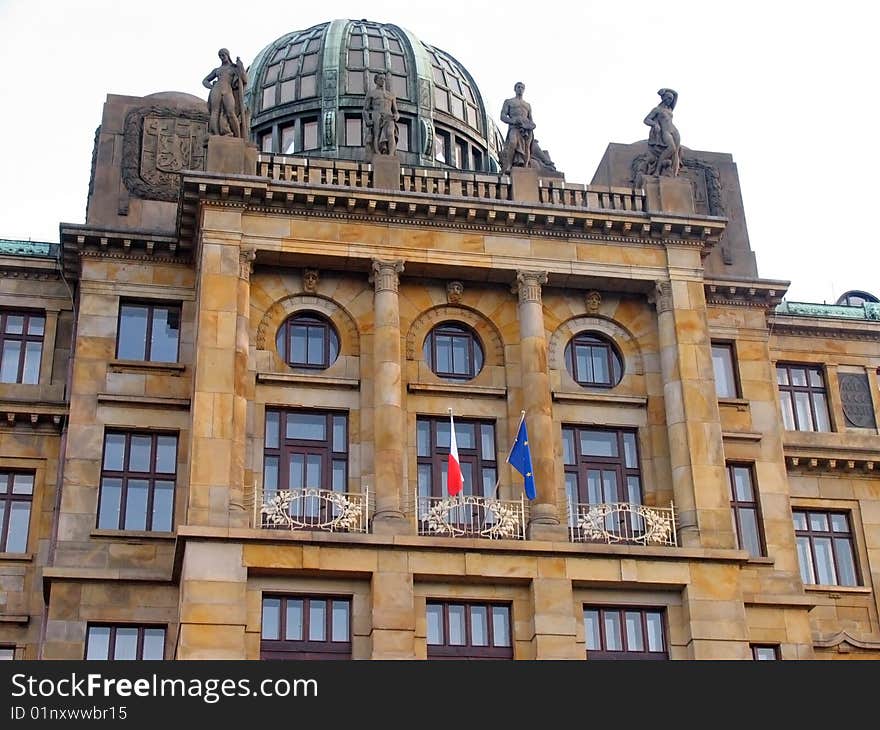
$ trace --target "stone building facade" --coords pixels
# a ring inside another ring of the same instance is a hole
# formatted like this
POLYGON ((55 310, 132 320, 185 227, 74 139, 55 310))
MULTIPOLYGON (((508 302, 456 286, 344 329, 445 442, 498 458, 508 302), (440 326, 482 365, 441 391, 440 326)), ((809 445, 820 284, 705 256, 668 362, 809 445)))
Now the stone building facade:
POLYGON ((249 68, 254 140, 209 136, 204 101, 179 93, 107 97, 96 144, 85 224, 61 223, 59 244, 0 242, 2 358, 0 461, 3 548, 0 552, 0 651, 18 658, 140 657, 177 659, 311 657, 423 659, 444 656, 532 659, 790 659, 879 658, 880 465, 880 309, 871 299, 832 306, 784 302, 787 282, 760 279, 748 240, 735 165, 728 154, 685 150, 681 176, 633 180, 631 171, 645 144, 611 145, 590 185, 524 168, 498 175, 496 134, 471 78, 452 58, 394 26, 336 20, 271 43, 249 68), (363 162, 343 135, 357 90, 338 83, 352 68, 325 67, 330 42, 354 52, 381 42, 388 69, 403 68, 397 90, 410 95, 407 156, 363 162), (302 93, 310 53, 320 58, 315 107, 296 98, 284 107, 284 59, 298 58, 297 93, 302 93), (525 413, 537 498, 525 500, 522 476, 505 461, 525 413), (452 410, 467 495, 451 501, 444 492, 452 410), (471 154, 440 157, 432 145, 438 129, 470 144, 471 154), (320 146, 305 148, 304 126, 329 115, 320 146), (293 150, 279 149, 287 118, 292 126, 293 150), (456 117, 453 86, 465 105, 456 117))

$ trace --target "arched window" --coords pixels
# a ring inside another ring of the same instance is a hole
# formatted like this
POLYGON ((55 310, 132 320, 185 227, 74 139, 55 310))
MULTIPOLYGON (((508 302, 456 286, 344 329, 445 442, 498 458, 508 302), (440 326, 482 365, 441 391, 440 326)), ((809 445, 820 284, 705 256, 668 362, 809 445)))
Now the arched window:
POLYGON ((622 360, 617 350, 611 342, 601 335, 591 332, 583 332, 573 337, 566 347, 565 354, 566 368, 573 379, 581 385, 610 388, 618 384, 622 376, 622 360))
POLYGON ((465 380, 474 378, 482 369, 483 361, 483 352, 481 343, 475 332, 463 324, 452 322, 445 322, 434 327, 426 338, 423 350, 425 360, 437 376, 444 379, 465 380))
POLYGON ((298 312, 287 319, 278 330, 276 345, 279 356, 290 366, 299 368, 326 369, 337 359, 339 351, 339 337, 333 325, 322 315, 312 312, 298 312))
POLYGON ((856 306, 861 306, 867 303, 878 303, 878 298, 872 294, 864 291, 856 290, 849 290, 840 296, 836 302, 837 305, 856 306))

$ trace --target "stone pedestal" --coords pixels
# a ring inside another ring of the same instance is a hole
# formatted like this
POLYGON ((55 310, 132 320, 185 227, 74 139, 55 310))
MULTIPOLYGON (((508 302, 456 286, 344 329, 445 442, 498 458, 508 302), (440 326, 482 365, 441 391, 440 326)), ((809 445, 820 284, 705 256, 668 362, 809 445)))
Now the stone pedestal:
POLYGON ((372 159, 371 163, 373 167, 373 187, 394 190, 400 190, 400 171, 401 165, 398 157, 389 155, 375 155, 372 159))
POLYGON ((537 204, 539 201, 538 172, 534 169, 522 167, 513 167, 510 174, 513 200, 517 202, 533 203, 537 204))
POLYGON ((680 214, 695 214, 695 207, 693 187, 690 181, 682 177, 646 176, 643 183, 646 195, 647 212, 654 213, 658 212, 680 214))
POLYGON ((249 175, 255 175, 258 150, 256 146, 241 138, 229 136, 210 135, 208 141, 206 168, 208 172, 236 175, 242 174, 249 175))

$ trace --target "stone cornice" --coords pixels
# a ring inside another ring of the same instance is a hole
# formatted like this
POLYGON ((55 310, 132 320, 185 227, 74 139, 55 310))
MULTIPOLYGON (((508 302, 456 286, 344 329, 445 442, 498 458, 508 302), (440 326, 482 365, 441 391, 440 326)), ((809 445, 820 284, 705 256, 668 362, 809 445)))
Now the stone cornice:
POLYGON ((67 405, 63 403, 16 401, 0 400, 0 428, 13 428, 18 424, 28 424, 33 427, 47 427, 53 430, 60 430, 68 411, 67 405))
POLYGON ((704 256, 721 237, 727 219, 715 216, 684 216, 625 210, 591 209, 559 204, 529 204, 492 199, 306 183, 277 182, 251 176, 226 178, 207 173, 188 173, 183 180, 178 226, 181 241, 194 239, 200 202, 235 207, 266 214, 306 214, 312 217, 436 227, 501 234, 519 233, 534 236, 615 241, 641 245, 656 245, 670 242, 699 247, 704 256))
POLYGON ((859 472, 880 476, 880 448, 860 448, 847 445, 839 447, 827 446, 798 446, 784 445, 785 464, 789 470, 820 472, 859 472))
POLYGON ((771 312, 780 303, 791 282, 776 280, 754 280, 730 278, 723 279, 705 279, 704 288, 707 304, 712 305, 751 307, 756 307, 771 312))
POLYGON ((771 315, 767 320, 774 336, 785 335, 812 338, 827 338, 866 341, 880 341, 880 321, 868 320, 857 320, 831 319, 820 317, 809 317, 801 315, 771 315))

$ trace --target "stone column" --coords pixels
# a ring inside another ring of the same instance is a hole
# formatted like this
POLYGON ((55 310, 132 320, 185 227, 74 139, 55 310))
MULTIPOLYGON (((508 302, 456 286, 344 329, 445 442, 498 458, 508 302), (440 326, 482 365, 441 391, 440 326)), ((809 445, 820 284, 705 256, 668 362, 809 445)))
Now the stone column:
POLYGON ((516 287, 519 299, 518 312, 520 331, 523 407, 525 411, 537 496, 530 506, 529 538, 536 539, 567 540, 566 529, 560 522, 557 500, 558 490, 550 384, 541 292, 541 286, 547 282, 547 271, 522 271, 517 272, 516 287))
POLYGON ((715 390, 704 292, 702 281, 674 280, 657 282, 654 300, 658 316, 658 335, 674 499, 681 545, 726 548, 735 547, 726 482, 720 417, 715 390))
POLYGON ((403 464, 405 438, 402 399, 401 341, 398 293, 399 275, 404 269, 403 260, 387 261, 373 259, 370 279, 374 285, 374 315, 373 354, 374 464, 376 508, 373 520, 373 531, 379 534, 402 534, 410 531, 410 526, 401 508, 400 494, 404 484, 403 464))

